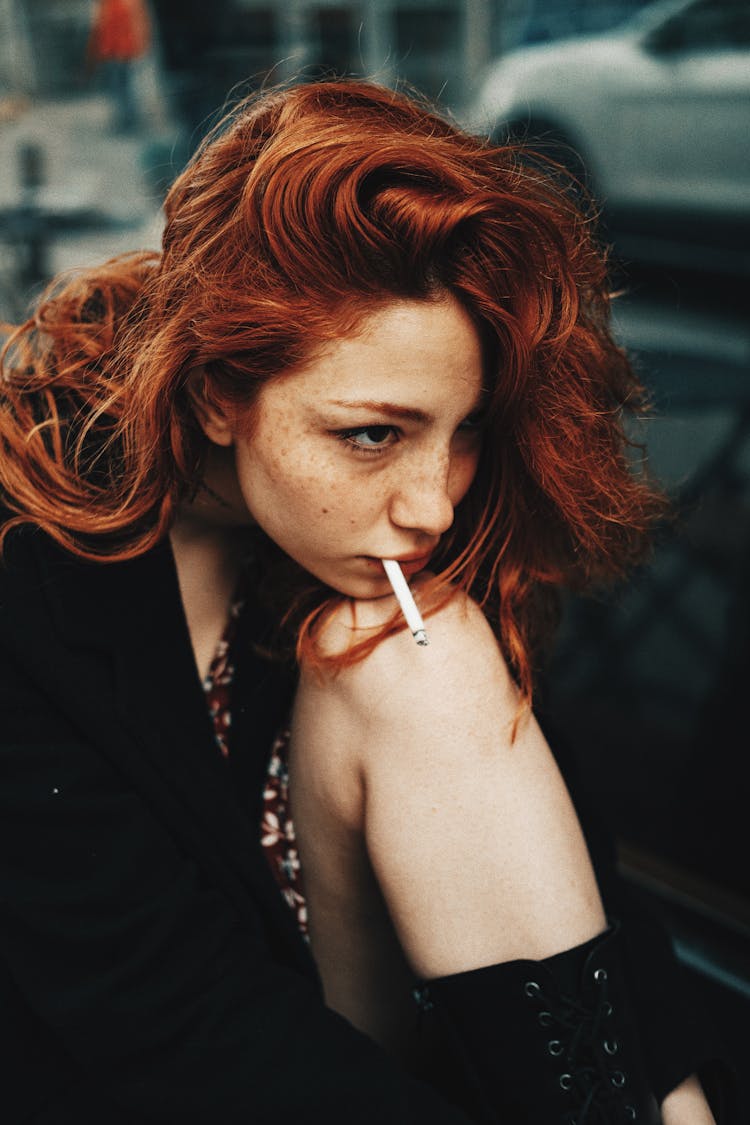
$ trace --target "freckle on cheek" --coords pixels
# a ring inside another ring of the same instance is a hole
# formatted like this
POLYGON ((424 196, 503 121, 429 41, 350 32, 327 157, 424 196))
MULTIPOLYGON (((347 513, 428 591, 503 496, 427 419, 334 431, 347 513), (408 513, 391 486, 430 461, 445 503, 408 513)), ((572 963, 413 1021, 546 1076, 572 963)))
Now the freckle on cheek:
POLYGON ((322 508, 321 511, 322 514, 328 514, 329 510, 330 509, 324 508, 322 508))

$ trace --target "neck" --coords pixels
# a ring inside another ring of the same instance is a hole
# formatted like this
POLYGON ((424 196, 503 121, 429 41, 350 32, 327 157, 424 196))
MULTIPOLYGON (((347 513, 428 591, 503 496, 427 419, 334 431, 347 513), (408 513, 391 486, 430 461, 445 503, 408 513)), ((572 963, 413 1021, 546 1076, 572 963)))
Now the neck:
POLYGON ((242 529, 224 527, 206 522, 191 513, 179 516, 170 534, 182 600, 199 675, 204 679, 224 629, 230 604, 238 582, 242 560, 247 544, 246 532, 242 529))

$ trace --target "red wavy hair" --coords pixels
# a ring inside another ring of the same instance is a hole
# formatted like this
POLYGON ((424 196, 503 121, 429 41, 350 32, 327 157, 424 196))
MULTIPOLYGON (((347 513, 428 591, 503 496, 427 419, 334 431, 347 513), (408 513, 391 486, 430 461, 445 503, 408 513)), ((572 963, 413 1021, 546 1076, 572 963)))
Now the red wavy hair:
MULTIPOLYGON (((205 443, 186 384, 189 371, 203 365, 208 401, 250 405, 265 381, 306 360, 319 345, 348 333, 381 302, 451 292, 471 314, 485 342, 491 405, 479 471, 435 560, 440 580, 466 588, 485 608, 526 697, 531 696, 532 652, 553 590, 619 576, 644 553, 646 533, 663 504, 658 494, 633 469, 623 428, 624 413, 642 405, 641 387, 610 333, 606 260, 592 238, 590 217, 523 150, 470 137, 414 99, 365 82, 341 81, 297 86, 242 103, 205 143, 168 192, 162 253, 126 255, 49 287, 32 318, 14 332, 4 350, 0 483, 12 517, 4 529, 31 520, 71 551, 88 558, 121 559, 146 551, 167 533, 181 504, 199 482, 205 443)), ((331 602, 331 591, 314 585, 308 574, 297 650, 313 658, 315 627, 331 602)), ((372 645, 357 647, 340 661, 359 658, 372 645)))

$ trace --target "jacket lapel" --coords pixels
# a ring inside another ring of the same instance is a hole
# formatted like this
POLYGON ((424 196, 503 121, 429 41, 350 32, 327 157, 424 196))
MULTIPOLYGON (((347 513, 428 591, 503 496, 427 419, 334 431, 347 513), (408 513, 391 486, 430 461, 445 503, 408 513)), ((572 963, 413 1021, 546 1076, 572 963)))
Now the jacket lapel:
POLYGON ((192 853, 231 889, 238 907, 243 908, 242 885, 262 899, 264 919, 299 967, 311 972, 314 964, 260 851, 260 793, 271 741, 289 695, 289 679, 253 652, 246 624, 235 692, 233 753, 246 755, 245 768, 236 773, 246 780, 251 793, 237 793, 225 761, 219 753, 194 660, 171 549, 167 540, 144 556, 126 562, 89 564, 75 559, 40 536, 35 539, 43 583, 58 628, 66 640, 65 653, 74 645, 79 652, 62 680, 69 706, 71 692, 78 692, 78 712, 94 741, 156 799, 192 853))

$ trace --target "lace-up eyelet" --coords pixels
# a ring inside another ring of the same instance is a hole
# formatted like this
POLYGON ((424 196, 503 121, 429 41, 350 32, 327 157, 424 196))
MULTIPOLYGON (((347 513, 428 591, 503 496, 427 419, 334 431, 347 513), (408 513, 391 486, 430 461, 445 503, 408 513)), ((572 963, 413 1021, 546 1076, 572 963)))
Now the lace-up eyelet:
POLYGON ((616 1054, 619 1049, 619 1043, 615 1040, 603 1040, 603 1046, 604 1050, 607 1054, 611 1056, 616 1054))
POLYGON ((412 990, 412 996, 418 1008, 423 1012, 431 1011, 434 1007, 434 1005, 429 988, 426 986, 415 986, 412 990))
POLYGON ((626 1077, 622 1071, 615 1071, 610 1076, 610 1080, 613 1086, 617 1088, 621 1088, 625 1085, 626 1077))
POLYGON ((568 1073, 563 1073, 559 1079, 559 1084, 562 1089, 566 1091, 570 1091, 572 1084, 572 1076, 568 1073))
POLYGON ((613 1005, 606 1000, 603 1005, 603 1014, 605 1017, 609 1017, 613 1015, 614 1011, 613 1005))
POLYGON ((631 1120, 635 1121, 637 1118, 637 1114, 635 1108, 631 1105, 627 1104, 624 1108, 625 1112, 631 1120))
POLYGON ((531 999, 537 998, 541 990, 539 984, 534 981, 528 981, 524 986, 524 991, 526 996, 531 999))
POLYGON ((562 1043, 558 1040, 550 1040, 548 1044, 548 1051, 551 1056, 558 1057, 563 1053, 564 1048, 562 1043))
POLYGON ((543 1010, 538 1015, 538 1021, 540 1025, 544 1027, 551 1027, 554 1021, 552 1014, 550 1012, 543 1010))
POLYGON ((593 974, 594 980, 598 983, 602 983, 606 981, 608 977, 606 970, 601 968, 595 970, 593 974))

